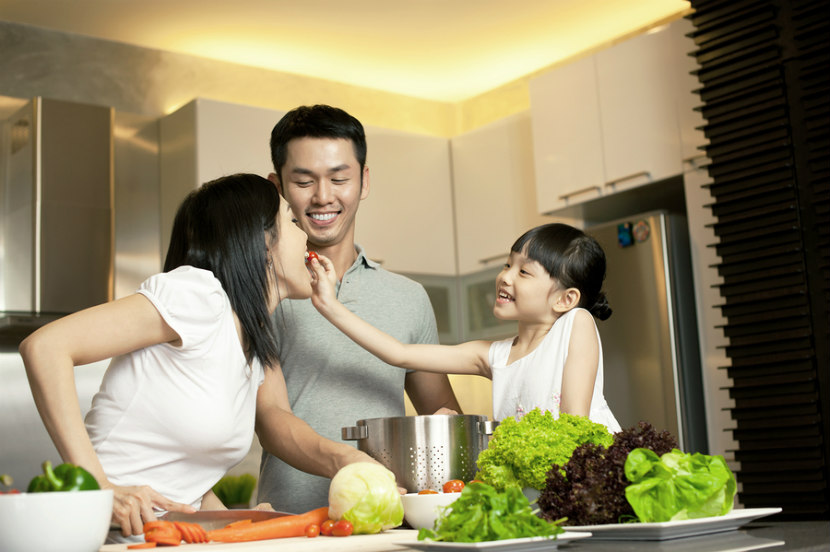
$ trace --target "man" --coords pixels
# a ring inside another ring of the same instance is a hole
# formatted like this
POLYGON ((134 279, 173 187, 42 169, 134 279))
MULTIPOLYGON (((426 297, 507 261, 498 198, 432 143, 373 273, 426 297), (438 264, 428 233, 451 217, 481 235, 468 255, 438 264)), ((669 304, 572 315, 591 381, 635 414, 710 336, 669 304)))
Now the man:
MULTIPOLYGON (((308 248, 331 259, 340 278, 337 290, 339 300, 362 318, 406 343, 437 343, 434 314, 425 291, 418 283, 387 271, 368 259, 361 248, 354 243, 355 219, 360 201, 366 198, 370 190, 364 129, 359 121, 341 109, 323 105, 299 107, 285 115, 273 129, 270 144, 275 173, 268 175, 291 206, 298 225, 308 234, 308 248)), ((418 413, 431 414, 441 409, 461 411, 446 375, 407 371, 388 365, 358 346, 318 314, 309 300, 285 300, 275 313, 281 362, 292 411, 322 436, 341 443, 341 429, 363 419, 404 415, 404 388, 418 413)), ((329 479, 301 472, 266 452, 262 456, 258 501, 271 503, 277 511, 302 512, 327 504, 329 479)))

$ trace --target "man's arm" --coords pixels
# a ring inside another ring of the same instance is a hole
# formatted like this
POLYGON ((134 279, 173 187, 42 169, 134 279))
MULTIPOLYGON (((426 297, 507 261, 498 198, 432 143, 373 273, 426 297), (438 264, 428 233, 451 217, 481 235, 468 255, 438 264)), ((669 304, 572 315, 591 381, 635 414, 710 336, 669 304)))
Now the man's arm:
POLYGON ((451 410, 461 415, 461 409, 446 375, 415 371, 407 374, 405 378, 405 390, 418 414, 432 414, 443 408, 451 410))
POLYGON ((345 443, 337 443, 319 435, 304 421, 297 417, 291 412, 284 377, 280 366, 265 370, 265 380, 258 390, 257 399, 256 430, 260 442, 264 450, 300 470, 316 475, 331 478, 345 465, 360 461, 376 462, 370 456, 345 443))

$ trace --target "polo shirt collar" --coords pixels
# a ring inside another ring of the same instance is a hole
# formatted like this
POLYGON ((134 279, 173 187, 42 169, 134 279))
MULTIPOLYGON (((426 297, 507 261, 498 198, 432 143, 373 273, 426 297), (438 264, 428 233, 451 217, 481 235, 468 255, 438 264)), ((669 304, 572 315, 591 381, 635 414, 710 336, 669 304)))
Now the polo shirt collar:
POLYGON ((380 264, 370 259, 365 255, 365 251, 359 244, 355 244, 355 248, 357 253, 357 257, 355 262, 349 270, 353 269, 357 266, 362 265, 367 268, 371 268, 375 269, 380 267, 380 264))

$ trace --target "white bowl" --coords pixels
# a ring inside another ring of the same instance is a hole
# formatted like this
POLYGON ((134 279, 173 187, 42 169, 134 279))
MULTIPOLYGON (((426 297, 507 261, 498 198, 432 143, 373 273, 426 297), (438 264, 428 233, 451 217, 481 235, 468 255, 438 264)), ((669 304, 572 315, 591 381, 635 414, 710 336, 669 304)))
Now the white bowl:
POLYGON ((402 500, 405 520, 412 528, 417 529, 424 528, 433 529, 435 521, 441 508, 453 502, 460 496, 461 492, 451 493, 423 494, 411 493, 401 496, 402 500))
POLYGON ((105 541, 109 530, 112 513, 113 490, 0 494, 0 550, 6 552, 97 552, 105 541))

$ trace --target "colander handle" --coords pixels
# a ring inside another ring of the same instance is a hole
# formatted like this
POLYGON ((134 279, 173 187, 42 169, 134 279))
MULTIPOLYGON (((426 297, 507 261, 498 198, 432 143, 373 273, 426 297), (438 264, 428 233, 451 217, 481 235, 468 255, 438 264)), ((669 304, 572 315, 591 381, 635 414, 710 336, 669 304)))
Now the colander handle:
POLYGON ((487 420, 479 422, 479 431, 486 435, 492 435, 495 429, 499 424, 499 422, 492 420, 487 420))
POLYGON ((364 439, 368 438, 368 427, 365 425, 358 425, 360 426, 341 427, 341 438, 344 440, 355 440, 364 439))

